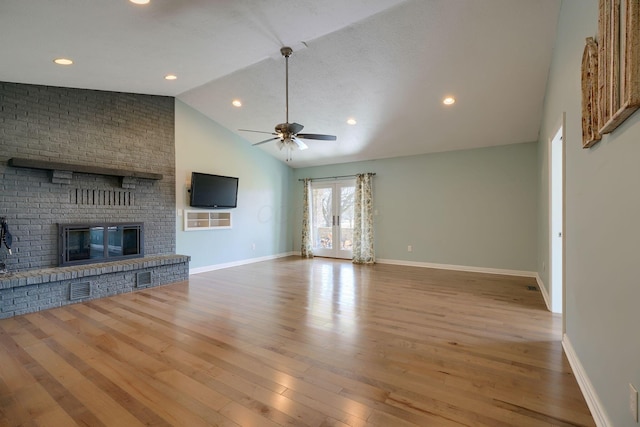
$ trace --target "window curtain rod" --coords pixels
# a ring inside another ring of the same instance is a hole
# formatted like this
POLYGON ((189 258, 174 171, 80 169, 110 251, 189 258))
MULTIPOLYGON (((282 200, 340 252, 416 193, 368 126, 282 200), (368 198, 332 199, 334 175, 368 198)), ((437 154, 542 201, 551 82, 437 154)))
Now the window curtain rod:
MULTIPOLYGON (((311 181, 334 179, 354 178, 357 176, 355 174, 353 175, 331 176, 329 177, 309 178, 311 179, 311 181)), ((298 181, 304 181, 304 179, 298 179, 298 181)), ((373 176, 377 175, 375 174, 377 173, 372 173, 373 176)))

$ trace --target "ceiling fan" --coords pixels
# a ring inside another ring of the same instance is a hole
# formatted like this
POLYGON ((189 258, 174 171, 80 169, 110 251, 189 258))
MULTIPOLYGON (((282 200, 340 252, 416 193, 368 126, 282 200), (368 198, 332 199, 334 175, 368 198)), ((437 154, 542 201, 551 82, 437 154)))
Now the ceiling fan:
POLYGON ((289 123, 288 77, 288 60, 293 52, 292 48, 288 47, 283 47, 279 50, 285 59, 286 75, 286 106, 285 110, 286 114, 286 122, 275 125, 275 132, 267 132, 244 129, 239 129, 239 131, 263 133, 274 135, 274 137, 253 144, 254 146, 266 143, 272 141, 278 140, 278 146, 280 150, 287 148, 287 157, 286 161, 292 160, 291 152, 295 149, 304 150, 309 147, 300 139, 309 139, 334 141, 338 138, 334 135, 299 133, 304 126, 298 123, 289 123))

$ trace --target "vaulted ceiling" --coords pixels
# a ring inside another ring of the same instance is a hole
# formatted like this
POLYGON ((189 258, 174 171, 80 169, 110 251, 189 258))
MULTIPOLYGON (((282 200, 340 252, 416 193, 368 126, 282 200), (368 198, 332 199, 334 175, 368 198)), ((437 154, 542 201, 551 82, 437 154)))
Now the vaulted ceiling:
MULTIPOLYGON (((244 138, 238 143, 254 144, 270 135, 237 131, 242 128, 273 132, 274 126, 285 121, 285 64, 279 48, 290 45, 294 51, 289 61, 289 120, 305 125, 304 132, 337 135, 337 141, 305 140, 310 149, 294 152, 291 167, 299 167, 527 142, 537 140, 561 0, 269 0, 152 0, 148 5, 136 5, 126 0, 65 0, 47 1, 3 0, 0 4, 0 80, 14 82, 174 96, 244 138), (75 64, 65 67, 52 63, 58 57, 72 58, 75 64), (454 96, 457 102, 449 107, 442 104, 444 96, 454 96), (176 74, 177 80, 164 80, 166 74, 176 74), (242 100, 242 107, 231 106, 234 99, 242 100), (348 118, 356 119, 357 125, 346 124, 348 118)), ((273 142, 254 147, 284 161, 286 156, 273 142)))

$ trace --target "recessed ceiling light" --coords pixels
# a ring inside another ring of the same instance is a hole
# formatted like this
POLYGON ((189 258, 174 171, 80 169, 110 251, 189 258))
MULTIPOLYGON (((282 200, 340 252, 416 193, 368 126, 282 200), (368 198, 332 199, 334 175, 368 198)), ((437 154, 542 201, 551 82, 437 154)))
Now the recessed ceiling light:
POLYGON ((168 80, 176 80, 177 78, 177 76, 173 74, 169 74, 165 76, 165 79, 168 80))
POLYGON ((151 1, 149 0, 128 0, 132 3, 140 5, 144 5, 149 3, 151 1))
POLYGON ((447 105, 451 105, 455 103, 456 101, 454 97, 447 97, 443 99, 443 104, 447 105))
POLYGON ((353 118, 349 118, 347 121, 347 122, 349 125, 353 125, 357 124, 357 121, 353 118))
POLYGON ((240 100, 236 99, 232 101, 232 105, 236 107, 240 107, 242 106, 242 102, 240 100))
POLYGON ((53 62, 59 65, 69 65, 73 64, 73 61, 71 59, 65 58, 55 58, 53 62))

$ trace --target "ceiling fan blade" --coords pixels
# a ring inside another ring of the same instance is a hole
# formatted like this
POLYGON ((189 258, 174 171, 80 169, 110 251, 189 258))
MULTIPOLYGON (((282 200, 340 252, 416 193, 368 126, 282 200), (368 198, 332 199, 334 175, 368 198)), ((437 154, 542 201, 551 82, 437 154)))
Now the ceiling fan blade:
POLYGON ((304 150, 308 148, 308 146, 302 141, 298 138, 294 136, 292 136, 291 139, 296 145, 299 150, 304 150))
POLYGON ((270 138, 256 143, 252 144, 254 146, 264 144, 264 143, 279 139, 279 137, 273 137, 275 138, 270 138))
POLYGON ((317 134, 297 134, 296 136, 299 138, 309 139, 322 140, 333 141, 337 140, 337 137, 333 135, 317 134))
POLYGON ((298 123, 290 123, 292 124, 288 124, 288 130, 290 134, 296 134, 301 131, 304 127, 304 126, 298 123))
POLYGON ((238 131, 248 132, 261 133, 274 135, 278 135, 276 133, 263 131, 252 130, 244 129, 238 129, 238 131))

